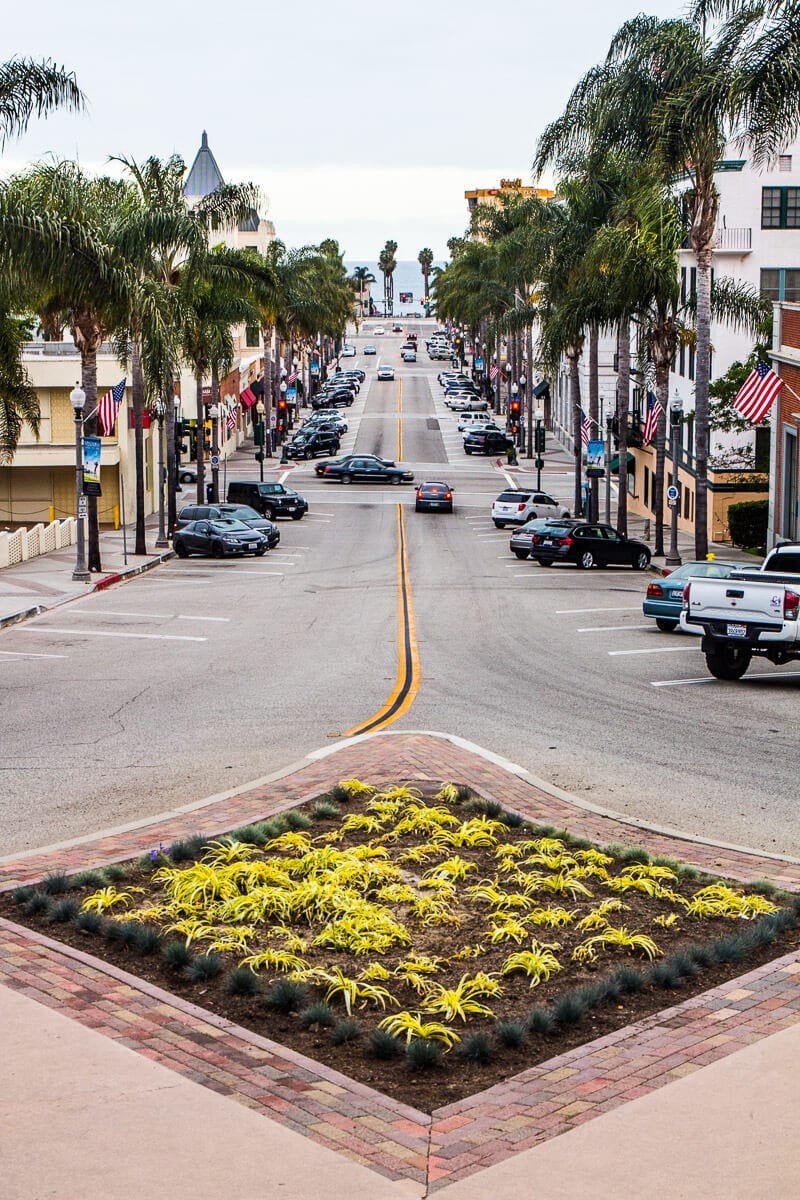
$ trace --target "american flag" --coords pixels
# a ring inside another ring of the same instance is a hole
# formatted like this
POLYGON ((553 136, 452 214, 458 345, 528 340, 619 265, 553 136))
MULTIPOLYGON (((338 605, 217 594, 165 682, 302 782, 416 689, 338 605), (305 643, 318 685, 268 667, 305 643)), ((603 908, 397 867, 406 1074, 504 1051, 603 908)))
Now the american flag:
POLYGON ((296 382, 298 376, 296 371, 292 371, 287 377, 286 382, 288 387, 296 382))
POLYGON ((583 446, 587 447, 590 439, 590 419, 582 408, 581 411, 581 439, 583 446))
POLYGON ((740 415, 753 424, 757 424, 767 413, 784 384, 783 380, 763 361, 758 361, 755 367, 736 396, 733 403, 734 408, 740 415))
POLYGON ((98 419, 102 436, 112 436, 119 408, 123 400, 127 378, 123 378, 117 385, 104 394, 98 405, 98 419))
POLYGON ((499 373, 499 369, 496 364, 492 364, 490 368, 489 373, 490 380, 494 381, 499 373))
POLYGON ((659 419, 665 410, 653 391, 648 391, 647 409, 643 432, 643 445, 650 445, 654 439, 657 433, 659 419))
POLYGON ((228 430, 231 431, 236 428, 238 411, 238 405, 234 403, 230 406, 226 420, 226 425, 228 430))

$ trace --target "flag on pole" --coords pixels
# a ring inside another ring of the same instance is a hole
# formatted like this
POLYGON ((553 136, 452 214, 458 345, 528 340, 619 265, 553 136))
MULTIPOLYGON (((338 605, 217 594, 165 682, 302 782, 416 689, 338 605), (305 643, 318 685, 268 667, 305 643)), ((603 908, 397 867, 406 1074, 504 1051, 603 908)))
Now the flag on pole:
POLYGON ((647 392, 647 409, 643 432, 643 445, 650 445, 656 436, 659 419, 665 410, 653 391, 647 392))
POLYGON ((247 387, 240 395, 241 402, 244 407, 249 408, 255 404, 257 399, 256 395, 250 387, 247 387))
POLYGON ((583 446, 587 447, 590 439, 590 419, 582 408, 581 411, 581 439, 583 446))
POLYGON ((784 384, 783 380, 763 361, 758 361, 755 367, 734 399, 733 407, 741 416, 756 425, 768 412, 784 384))
POLYGON ((491 381, 495 380, 499 373, 499 369, 496 364, 492 364, 489 371, 489 376, 491 381))
POLYGON ((286 382, 288 387, 292 385, 297 381, 298 376, 296 371, 292 371, 287 377, 286 382))
POLYGON ((228 430, 231 431, 236 428, 238 412, 238 404, 231 404, 227 415, 226 424, 228 430))
POLYGON ((104 394, 98 405, 98 418, 101 434, 107 437, 112 435, 120 406, 124 397, 126 382, 126 377, 104 394))

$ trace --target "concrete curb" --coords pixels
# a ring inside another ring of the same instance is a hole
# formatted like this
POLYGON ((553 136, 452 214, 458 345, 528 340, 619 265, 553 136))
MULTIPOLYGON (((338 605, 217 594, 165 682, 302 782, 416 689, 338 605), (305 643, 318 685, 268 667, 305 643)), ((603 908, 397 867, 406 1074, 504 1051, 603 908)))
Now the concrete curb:
POLYGON ((126 582, 133 578, 162 564, 175 556, 174 550, 170 550, 133 567, 126 568, 120 572, 116 572, 100 578, 84 590, 63 595, 46 605, 36 605, 0 618, 0 629, 41 615, 98 591, 104 590, 116 584, 126 582))

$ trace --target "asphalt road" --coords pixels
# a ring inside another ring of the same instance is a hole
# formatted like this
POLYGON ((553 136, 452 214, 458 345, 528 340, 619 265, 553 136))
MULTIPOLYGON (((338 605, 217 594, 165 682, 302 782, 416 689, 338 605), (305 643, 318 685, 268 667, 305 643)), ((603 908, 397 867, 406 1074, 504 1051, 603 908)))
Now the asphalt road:
MULTIPOLYGON (((408 709, 390 729, 449 731, 509 758, 551 783, 616 811, 702 836, 800 855, 796 812, 799 673, 754 665, 741 684, 723 684, 708 677, 696 638, 659 632, 640 613, 646 577, 624 568, 584 573, 572 567, 545 569, 510 555, 507 531, 495 530, 488 515, 491 501, 510 481, 523 486, 531 477, 508 473, 492 459, 466 458, 423 348, 417 364, 399 364, 400 337, 377 338, 364 330, 356 345, 377 344, 378 358, 358 356, 369 377, 351 410, 343 446, 411 463, 418 479, 443 478, 455 488, 456 514, 415 514, 412 489, 323 483, 306 463, 285 472, 287 483, 306 494, 311 510, 303 522, 281 521, 281 546, 262 559, 173 561, 160 569, 1 633, 3 657, 3 752, 0 773, 0 854, 58 841, 151 815, 269 774, 369 719, 384 706, 398 675, 398 504, 403 505, 408 571, 419 652, 420 685, 408 709), (395 383, 377 383, 374 367, 383 360, 398 367, 395 383)), ((542 484, 556 499, 571 503, 571 477, 566 463, 546 474, 542 484)), ((254 478, 255 472, 243 462, 228 477, 254 478)))

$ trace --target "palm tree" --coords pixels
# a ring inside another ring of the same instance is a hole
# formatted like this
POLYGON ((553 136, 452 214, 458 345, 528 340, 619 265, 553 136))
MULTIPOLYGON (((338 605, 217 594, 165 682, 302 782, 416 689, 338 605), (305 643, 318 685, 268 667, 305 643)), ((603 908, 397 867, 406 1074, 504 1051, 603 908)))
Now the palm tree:
POLYGON ((374 276, 367 266, 359 266, 354 269, 352 277, 359 296, 359 302, 362 319, 364 308, 364 294, 368 285, 376 281, 374 276))
POLYGON ((383 249, 380 253, 378 259, 378 265, 384 279, 384 300, 385 316, 391 316, 393 312, 393 274, 397 265, 395 255, 397 248, 397 243, 388 239, 383 249))
POLYGON ((420 265, 424 283, 425 292, 426 314, 428 309, 429 287, 429 278, 431 269, 434 259, 433 251, 426 247, 421 250, 418 255, 418 261, 420 265))
POLYGON ((78 111, 84 107, 85 98, 72 74, 46 60, 38 63, 28 59, 16 58, 0 64, 0 147, 4 146, 9 138, 23 133, 33 116, 41 117, 58 108, 64 107, 78 111))

